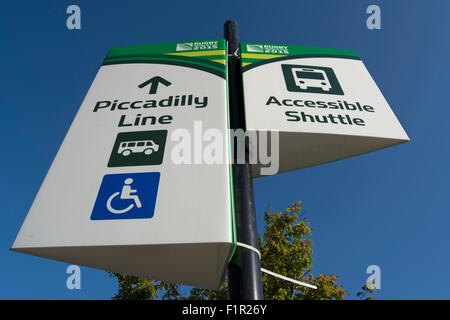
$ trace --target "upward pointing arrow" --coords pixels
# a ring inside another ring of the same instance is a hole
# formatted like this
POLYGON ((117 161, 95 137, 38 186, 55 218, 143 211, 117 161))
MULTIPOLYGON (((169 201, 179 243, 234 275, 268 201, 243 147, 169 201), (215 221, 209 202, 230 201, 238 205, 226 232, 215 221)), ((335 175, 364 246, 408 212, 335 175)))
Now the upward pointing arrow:
POLYGON ((149 85, 151 85, 150 87, 149 94, 155 94, 157 91, 159 83, 161 83, 166 86, 170 86, 171 84, 172 83, 163 78, 159 76, 156 76, 138 85, 139 88, 143 88, 149 85))

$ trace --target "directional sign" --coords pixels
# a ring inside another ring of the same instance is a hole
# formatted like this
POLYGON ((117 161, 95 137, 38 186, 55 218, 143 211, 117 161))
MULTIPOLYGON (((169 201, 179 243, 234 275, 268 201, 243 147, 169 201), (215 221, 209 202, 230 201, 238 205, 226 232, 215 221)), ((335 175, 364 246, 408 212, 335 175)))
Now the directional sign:
POLYGON ((115 48, 109 51, 62 144, 13 245, 13 250, 94 268, 209 288, 218 288, 235 245, 233 216, 228 126, 226 46, 224 39, 115 48), (207 131, 223 133, 222 161, 203 163, 202 144, 207 144, 207 131))
MULTIPOLYGON (((241 43, 241 49, 246 123, 247 131, 279 131, 279 172, 285 172, 345 158, 409 141, 408 137, 356 52, 352 51, 314 47, 241 43)), ((260 172, 258 166, 254 166, 254 175, 258 176, 260 172)))

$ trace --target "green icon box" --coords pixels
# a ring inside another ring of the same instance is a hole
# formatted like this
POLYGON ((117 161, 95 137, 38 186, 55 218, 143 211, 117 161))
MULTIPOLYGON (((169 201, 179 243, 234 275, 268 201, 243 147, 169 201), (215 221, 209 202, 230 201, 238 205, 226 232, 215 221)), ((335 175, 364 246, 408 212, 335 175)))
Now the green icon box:
POLYGON ((118 133, 107 167, 143 166, 146 165, 160 165, 163 161, 164 152, 167 135, 167 130, 155 130, 151 131, 127 132, 118 133))
POLYGON ((281 65, 286 85, 288 91, 294 92, 317 93, 321 94, 344 95, 344 93, 340 85, 332 68, 317 66, 297 65, 283 64, 281 65))

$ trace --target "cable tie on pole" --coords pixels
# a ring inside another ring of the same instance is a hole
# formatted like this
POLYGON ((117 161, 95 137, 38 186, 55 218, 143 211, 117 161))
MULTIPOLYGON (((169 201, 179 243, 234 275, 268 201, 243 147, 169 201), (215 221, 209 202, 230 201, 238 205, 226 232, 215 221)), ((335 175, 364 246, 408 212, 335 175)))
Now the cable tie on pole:
POLYGON ((230 53, 228 53, 228 57, 238 57, 239 59, 239 49, 236 49, 234 52, 230 53))
POLYGON ((244 243, 238 242, 236 242, 236 245, 253 251, 257 253, 260 259, 261 259, 261 255, 259 251, 259 250, 254 247, 244 243))
MULTIPOLYGON (((314 289, 317 289, 317 287, 313 285, 303 282, 287 277, 281 275, 263 268, 261 268, 261 271, 272 276, 277 277, 283 280, 291 282, 296 284, 314 289)), ((236 245, 245 248, 254 252, 258 254, 258 255, 261 260, 261 255, 259 250, 254 247, 244 243, 238 242, 236 242, 236 245)))
POLYGON ((303 282, 290 278, 286 277, 268 270, 261 268, 261 271, 268 274, 281 279, 284 280, 300 285, 314 289, 317 289, 317 287, 313 285, 303 282))

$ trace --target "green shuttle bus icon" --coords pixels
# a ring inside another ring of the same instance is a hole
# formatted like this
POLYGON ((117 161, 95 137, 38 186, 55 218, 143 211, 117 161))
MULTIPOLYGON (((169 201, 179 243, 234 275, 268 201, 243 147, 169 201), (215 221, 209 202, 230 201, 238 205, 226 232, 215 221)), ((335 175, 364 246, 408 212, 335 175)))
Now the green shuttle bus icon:
POLYGON ((158 165, 162 164, 167 135, 167 130, 154 130, 150 131, 128 132, 122 132, 117 135, 108 163, 108 167, 140 166, 147 165, 158 165))
POLYGON ((345 95, 332 68, 317 66, 297 65, 283 64, 281 66, 286 85, 288 91, 294 92, 317 93, 339 95, 345 95))

